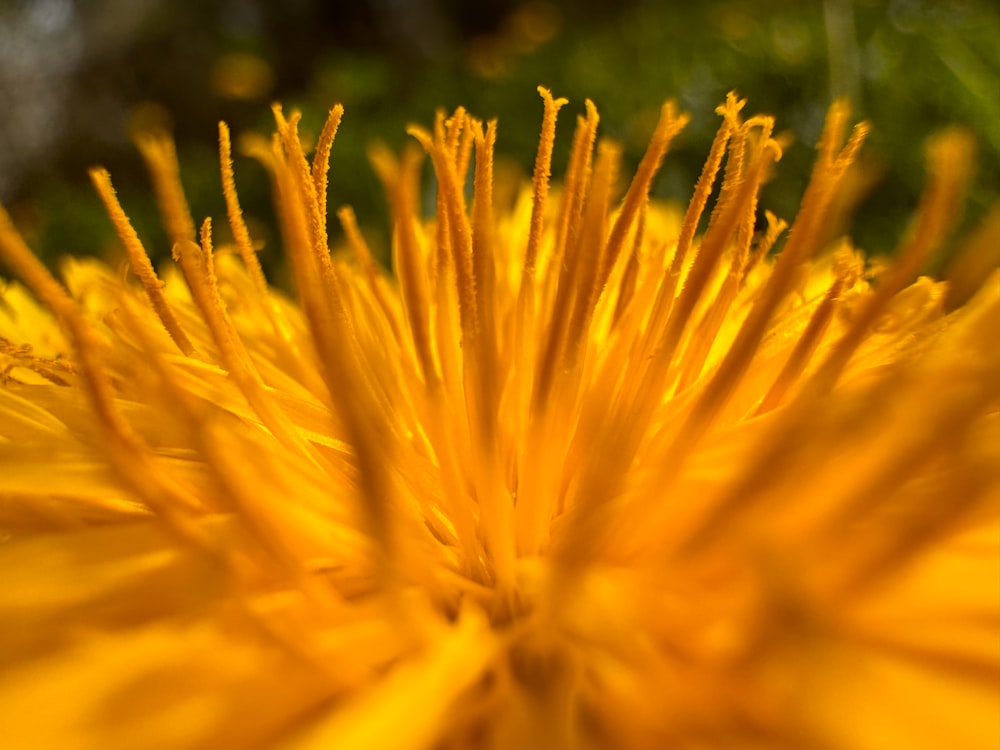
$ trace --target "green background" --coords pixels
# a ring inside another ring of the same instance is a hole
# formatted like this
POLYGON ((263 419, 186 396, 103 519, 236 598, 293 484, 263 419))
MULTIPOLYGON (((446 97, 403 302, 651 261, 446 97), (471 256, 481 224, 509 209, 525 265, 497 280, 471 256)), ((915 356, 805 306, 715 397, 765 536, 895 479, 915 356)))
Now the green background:
MULTIPOLYGON (((47 6, 62 14, 48 53, 57 55, 73 39, 74 60, 61 75, 58 114, 38 122, 46 147, 11 172, 0 196, 31 243, 48 260, 67 253, 118 256, 113 232, 88 184, 85 168, 99 163, 109 167, 123 203, 155 257, 168 253, 140 159, 130 144, 129 130, 144 119, 167 123, 177 138, 184 181, 196 219, 211 215, 221 235, 225 226, 215 149, 216 121, 226 119, 235 133, 271 130, 270 101, 303 109, 305 131, 317 132, 331 103, 343 102, 346 113, 332 156, 330 208, 352 203, 370 242, 384 255, 387 242, 386 211, 379 184, 367 163, 366 148, 375 138, 402 147, 407 122, 430 123, 436 108, 464 105, 481 118, 499 117, 498 150, 527 173, 533 160, 541 114, 538 83, 571 100, 561 117, 553 172, 561 175, 575 115, 591 97, 601 111, 601 133, 621 140, 630 166, 640 157, 663 99, 674 98, 693 116, 654 185, 654 195, 686 201, 719 119, 712 112, 732 88, 750 100, 746 112, 770 112, 796 138, 764 193, 763 205, 790 219, 802 193, 825 110, 834 95, 846 95, 875 128, 864 157, 879 180, 855 218, 853 233, 859 245, 872 252, 890 252, 905 228, 923 181, 922 145, 930 133, 948 123, 966 124, 979 138, 978 171, 964 221, 971 224, 996 199, 1000 180, 1000 14, 989 1, 931 2, 922 0, 801 2, 712 0, 693 4, 627 0, 611 3, 391 0, 346 3, 315 0, 210 0, 194 3, 134 0, 127 14, 125 0, 21 0, 0 8, 0 31, 16 41, 29 15, 47 6), (240 60, 255 66, 241 75, 240 60)), ((281 261, 265 174, 253 161, 236 157, 237 184, 254 233, 266 243, 261 256, 273 277, 281 261)), ((27 74, 27 85, 2 87, 18 73, 0 41, 0 103, 6 110, 31 113, 46 85, 27 74)), ((0 127, 0 149, 18 155, 18 138, 0 127)))

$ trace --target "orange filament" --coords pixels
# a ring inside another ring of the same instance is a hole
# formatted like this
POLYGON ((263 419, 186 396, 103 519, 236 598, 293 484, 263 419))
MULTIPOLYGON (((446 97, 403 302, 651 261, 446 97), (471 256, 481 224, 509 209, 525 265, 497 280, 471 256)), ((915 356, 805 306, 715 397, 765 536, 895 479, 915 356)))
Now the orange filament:
POLYGON ((232 162, 230 132, 228 126, 223 122, 219 122, 219 133, 220 162, 222 185, 229 223, 240 255, 249 273, 255 288, 262 299, 267 295, 267 283, 245 222, 243 216, 235 186, 235 181, 232 162))
POLYGON ((91 180, 103 203, 108 214, 127 253, 132 270, 139 278, 150 303, 165 329, 184 356, 193 356, 194 349, 175 316, 163 293, 163 284, 157 276, 146 251, 120 204, 111 183, 110 176, 105 169, 92 169, 90 173, 91 180))
MULTIPOLYGON (((544 105, 543 119, 532 180, 532 209, 528 239, 525 256, 524 273, 527 278, 533 279, 536 261, 540 245, 551 173, 551 159, 555 139, 556 121, 559 109, 569 102, 565 98, 553 99, 550 91, 540 86, 537 90, 543 99, 544 105)), ((522 288, 529 282, 523 280, 522 288)))

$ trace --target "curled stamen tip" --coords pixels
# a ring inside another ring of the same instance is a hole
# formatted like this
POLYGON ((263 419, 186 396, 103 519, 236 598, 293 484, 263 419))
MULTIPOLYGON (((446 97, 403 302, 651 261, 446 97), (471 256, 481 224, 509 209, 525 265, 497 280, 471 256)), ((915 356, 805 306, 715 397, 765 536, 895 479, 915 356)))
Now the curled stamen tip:
POLYGON ((434 148, 434 138, 431 133, 421 126, 414 124, 410 124, 406 126, 406 133, 414 138, 423 146, 426 151, 431 152, 434 148))
POLYGON ((774 161, 776 162, 780 161, 783 155, 784 148, 780 139, 768 138, 763 144, 761 148, 761 153, 770 152, 773 156, 774 161))
POLYGON ((752 129, 757 128, 765 132, 769 133, 773 130, 775 123, 775 117, 768 115, 756 115, 746 120, 741 126, 745 132, 752 129))

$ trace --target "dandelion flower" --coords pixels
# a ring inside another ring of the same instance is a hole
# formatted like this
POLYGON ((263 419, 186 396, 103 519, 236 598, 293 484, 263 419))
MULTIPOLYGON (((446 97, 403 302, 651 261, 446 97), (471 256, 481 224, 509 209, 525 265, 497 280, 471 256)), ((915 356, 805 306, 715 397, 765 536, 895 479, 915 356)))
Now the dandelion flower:
POLYGON ((103 170, 90 175, 128 256, 128 271, 83 258, 66 260, 57 282, 0 214, 0 254, 13 275, 0 306, 0 708, 5 748, 561 748, 996 748, 1000 691, 1000 347, 1000 278, 977 253, 1000 243, 1000 222, 994 216, 951 265, 950 283, 917 275, 952 227, 973 156, 967 135, 949 130, 930 143, 928 184, 909 232, 891 261, 872 262, 833 232, 866 127, 849 128, 845 105, 830 109, 809 186, 790 228, 772 215, 757 223, 759 191, 782 154, 771 117, 745 117, 734 94, 718 110, 722 123, 686 212, 647 199, 652 180, 686 118, 666 103, 639 168, 620 194, 620 147, 597 136, 598 113, 590 101, 578 121, 562 187, 548 184, 557 113, 566 102, 541 89, 544 111, 533 181, 510 209, 493 204, 495 126, 459 110, 410 131, 416 142, 399 156, 377 147, 371 157, 391 206, 393 277, 378 269, 349 208, 338 210, 345 251, 330 254, 326 169, 343 110, 334 107, 309 160, 298 134, 299 116, 275 109, 277 133, 246 145, 270 174, 297 301, 266 284, 235 193, 229 131, 220 125, 221 182, 234 243, 214 249, 211 221, 196 227, 187 208, 172 142, 154 133, 139 140, 172 245, 173 263, 158 275, 103 170), (426 221, 417 210, 422 160, 428 156, 437 179, 436 213, 426 221))

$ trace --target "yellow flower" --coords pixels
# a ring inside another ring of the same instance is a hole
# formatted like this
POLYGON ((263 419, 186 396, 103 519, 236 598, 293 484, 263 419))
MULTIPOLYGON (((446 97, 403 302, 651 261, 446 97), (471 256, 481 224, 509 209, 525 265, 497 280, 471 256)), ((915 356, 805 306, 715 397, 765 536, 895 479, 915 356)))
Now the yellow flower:
POLYGON ((102 169, 91 173, 139 283, 94 260, 67 260, 57 283, 0 214, 0 255, 27 288, 9 282, 0 304, 0 721, 8 748, 824 748, 996 748, 1000 676, 1000 347, 1000 274, 986 275, 974 249, 1000 243, 1000 220, 994 217, 953 265, 953 285, 916 275, 949 232, 972 159, 967 136, 945 132, 929 147, 929 184, 910 231, 893 260, 875 265, 834 235, 865 126, 848 133, 845 106, 831 108, 811 182, 789 233, 776 217, 756 225, 758 193, 782 152, 770 117, 743 118, 735 95, 719 108, 722 124, 686 213, 646 199, 654 174, 685 119, 667 103, 637 172, 618 201, 620 149, 596 137, 598 114, 590 102, 579 120, 562 189, 549 191, 556 114, 565 103, 543 90, 544 114, 534 180, 510 209, 493 206, 494 125, 457 112, 411 132, 433 163, 438 185, 436 214, 425 222, 417 213, 420 151, 372 152, 393 214, 393 280, 378 270, 348 208, 337 212, 350 253, 330 255, 326 210, 327 164, 342 109, 333 108, 310 163, 297 134, 298 118, 276 110, 277 134, 248 148, 269 169, 298 302, 267 286, 234 191, 228 129, 220 125, 222 183, 234 244, 214 251, 209 220, 197 231, 186 206, 171 141, 153 134, 140 141, 173 246, 173 264, 158 277, 102 169), (472 203, 463 186, 472 164, 472 203))

